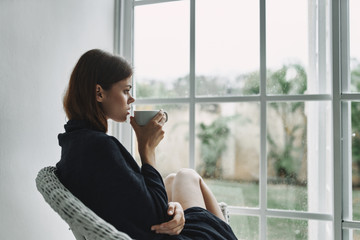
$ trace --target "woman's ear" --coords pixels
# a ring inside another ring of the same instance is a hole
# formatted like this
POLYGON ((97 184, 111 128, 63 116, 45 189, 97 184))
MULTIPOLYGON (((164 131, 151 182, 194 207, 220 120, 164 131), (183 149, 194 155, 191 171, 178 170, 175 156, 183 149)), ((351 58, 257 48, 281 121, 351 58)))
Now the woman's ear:
POLYGON ((98 84, 96 84, 96 100, 99 102, 103 102, 104 98, 104 91, 102 87, 98 84))

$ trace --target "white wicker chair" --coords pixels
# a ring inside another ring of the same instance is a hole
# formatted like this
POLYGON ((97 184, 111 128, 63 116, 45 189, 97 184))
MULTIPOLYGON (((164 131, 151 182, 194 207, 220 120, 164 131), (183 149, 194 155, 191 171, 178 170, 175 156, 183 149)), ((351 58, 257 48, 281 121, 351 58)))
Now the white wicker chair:
MULTIPOLYGON (((133 240, 126 234, 119 231, 113 226, 102 219, 86 206, 67 189, 59 180, 55 173, 56 168, 51 166, 50 167, 46 167, 40 170, 36 178, 36 184, 37 188, 44 198, 47 203, 51 206, 54 211, 58 213, 61 217, 69 226, 77 240, 133 240)), ((226 204, 224 202, 219 204, 227 222, 229 221, 229 217, 226 204)))

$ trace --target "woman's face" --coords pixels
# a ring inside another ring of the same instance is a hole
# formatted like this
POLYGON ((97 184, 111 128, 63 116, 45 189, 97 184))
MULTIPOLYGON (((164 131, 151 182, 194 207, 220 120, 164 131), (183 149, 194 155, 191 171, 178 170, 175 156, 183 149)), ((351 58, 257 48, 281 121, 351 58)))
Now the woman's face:
POLYGON ((130 91, 132 86, 131 83, 131 77, 120 81, 113 84, 111 88, 107 90, 102 89, 100 85, 97 85, 97 101, 101 103, 105 114, 107 119, 111 119, 118 122, 122 122, 126 121, 127 117, 130 113, 130 105, 136 100, 131 96, 130 91))

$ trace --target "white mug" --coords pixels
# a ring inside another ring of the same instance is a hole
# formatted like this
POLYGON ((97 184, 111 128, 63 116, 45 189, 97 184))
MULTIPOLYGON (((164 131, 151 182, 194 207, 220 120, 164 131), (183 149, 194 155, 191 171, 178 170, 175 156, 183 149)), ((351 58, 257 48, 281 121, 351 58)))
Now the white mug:
MULTIPOLYGON (((155 115, 159 113, 159 110, 150 111, 148 110, 138 110, 134 111, 134 116, 135 120, 138 125, 143 126, 147 124, 155 115)), ((167 112, 164 112, 164 113, 166 117, 165 123, 166 122, 168 121, 168 116, 167 112)))

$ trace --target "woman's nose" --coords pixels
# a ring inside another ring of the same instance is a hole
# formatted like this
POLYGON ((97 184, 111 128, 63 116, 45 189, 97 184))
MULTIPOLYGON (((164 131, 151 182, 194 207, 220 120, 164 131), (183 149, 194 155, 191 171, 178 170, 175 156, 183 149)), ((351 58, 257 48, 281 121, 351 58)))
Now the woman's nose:
POLYGON ((135 101, 135 100, 131 95, 128 101, 130 103, 136 102, 135 101))

